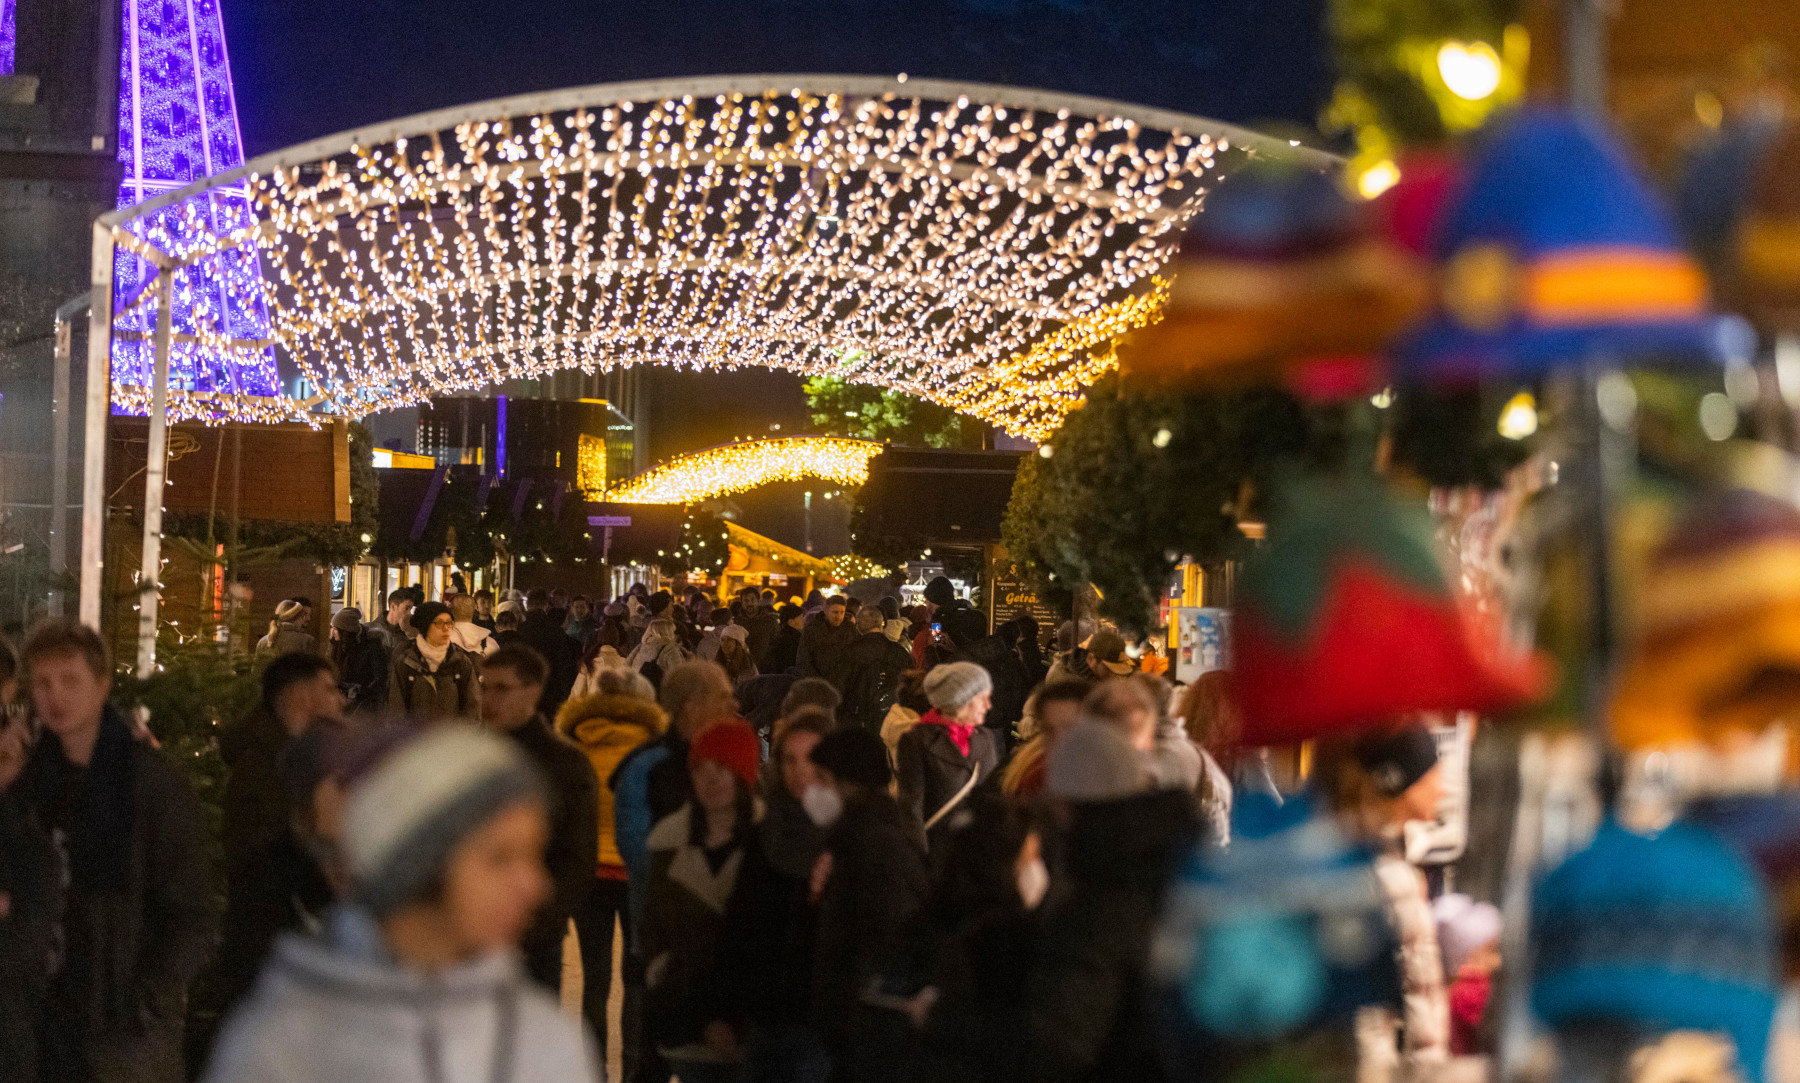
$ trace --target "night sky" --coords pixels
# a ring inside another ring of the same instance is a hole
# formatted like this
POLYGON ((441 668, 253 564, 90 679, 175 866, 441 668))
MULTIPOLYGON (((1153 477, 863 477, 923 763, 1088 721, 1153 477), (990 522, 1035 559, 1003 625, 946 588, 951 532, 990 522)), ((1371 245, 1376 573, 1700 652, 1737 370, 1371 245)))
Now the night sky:
MULTIPOLYGON (((345 129, 431 109, 524 92, 631 79, 754 72, 829 72, 910 75, 1047 88, 1142 103, 1259 127, 1311 125, 1330 88, 1322 0, 759 0, 652 0, 636 4, 601 0, 222 0, 244 143, 250 156, 345 129)), ((781 425, 789 433, 806 422, 798 378, 759 370, 728 374, 656 373, 650 398, 650 449, 653 460, 781 425)), ((797 517, 778 514, 798 494, 760 494, 744 508, 746 524, 798 545, 797 517)))

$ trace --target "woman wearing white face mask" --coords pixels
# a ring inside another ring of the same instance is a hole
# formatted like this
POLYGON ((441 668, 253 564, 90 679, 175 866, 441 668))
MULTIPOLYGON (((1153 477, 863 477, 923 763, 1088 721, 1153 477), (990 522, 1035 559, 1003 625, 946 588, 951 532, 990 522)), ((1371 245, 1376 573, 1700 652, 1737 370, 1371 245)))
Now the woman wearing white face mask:
POLYGON ((864 996, 871 983, 887 971, 903 946, 904 934, 929 892, 929 876, 922 829, 887 792, 891 775, 886 748, 879 737, 862 729, 834 729, 813 748, 810 758, 820 778, 806 790, 802 803, 816 823, 828 824, 824 849, 812 876, 811 893, 817 904, 813 1000, 814 1018, 823 1021, 827 1046, 841 1073, 859 1081, 897 1078, 905 1062, 905 1020, 892 1010, 871 1005, 864 996))

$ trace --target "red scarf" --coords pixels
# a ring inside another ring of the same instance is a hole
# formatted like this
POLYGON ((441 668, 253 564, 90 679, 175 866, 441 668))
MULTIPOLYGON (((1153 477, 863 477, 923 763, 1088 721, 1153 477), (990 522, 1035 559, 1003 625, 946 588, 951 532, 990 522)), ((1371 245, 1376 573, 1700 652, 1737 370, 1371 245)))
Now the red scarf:
POLYGON ((960 724, 944 716, 934 707, 919 719, 919 725, 938 725, 944 727, 962 755, 968 757, 971 751, 972 735, 976 727, 975 724, 960 724))

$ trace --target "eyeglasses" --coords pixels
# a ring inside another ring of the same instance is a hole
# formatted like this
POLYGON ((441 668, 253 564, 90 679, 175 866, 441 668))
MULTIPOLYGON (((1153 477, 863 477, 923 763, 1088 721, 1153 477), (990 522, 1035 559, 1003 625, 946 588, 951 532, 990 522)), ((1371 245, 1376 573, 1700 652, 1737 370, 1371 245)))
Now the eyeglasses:
POLYGON ((431 622, 433 626, 443 625, 446 626, 452 626, 454 622, 453 618, 448 615, 440 615, 431 622))

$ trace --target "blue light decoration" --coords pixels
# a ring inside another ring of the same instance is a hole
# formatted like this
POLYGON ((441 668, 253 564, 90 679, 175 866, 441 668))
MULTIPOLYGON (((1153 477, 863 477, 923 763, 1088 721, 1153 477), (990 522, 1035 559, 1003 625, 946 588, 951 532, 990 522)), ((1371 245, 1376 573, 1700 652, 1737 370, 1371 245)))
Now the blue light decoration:
MULTIPOLYGON (((129 206, 245 163, 218 0, 123 0, 118 160, 123 168, 118 207, 129 206)), ((270 328, 261 266, 255 248, 245 245, 200 259, 175 273, 170 379, 172 415, 217 420, 206 399, 212 395, 273 397, 281 391, 274 351, 268 344, 270 328)), ((112 354, 114 389, 147 388, 151 379, 156 306, 149 294, 156 280, 153 266, 124 249, 118 249, 114 299, 117 329, 112 354)), ((240 184, 212 189, 133 223, 133 231, 162 251, 173 253, 253 225, 248 197, 240 184)))
POLYGON ((16 38, 16 0, 0 0, 0 77, 15 74, 16 38))

